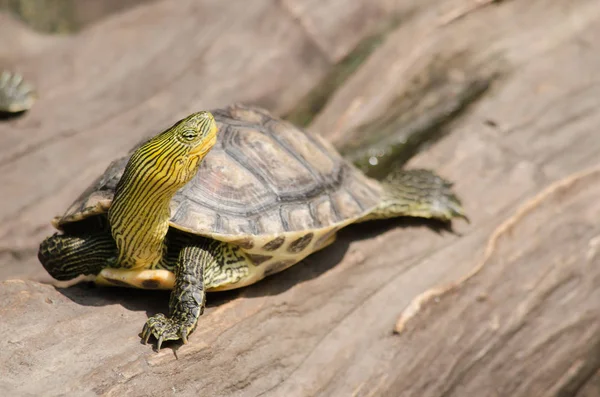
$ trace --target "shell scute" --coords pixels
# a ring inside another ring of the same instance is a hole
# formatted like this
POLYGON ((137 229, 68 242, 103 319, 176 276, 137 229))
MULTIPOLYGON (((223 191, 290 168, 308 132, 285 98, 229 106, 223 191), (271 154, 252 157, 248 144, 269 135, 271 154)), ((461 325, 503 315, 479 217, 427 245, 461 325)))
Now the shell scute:
POLYGON ((291 242, 287 249, 288 252, 293 253, 297 253, 301 252, 309 245, 312 240, 314 236, 315 235, 311 232, 291 242))
POLYGON ((25 80, 20 74, 14 73, 5 70, 0 72, 0 111, 12 113, 16 113, 28 110, 32 107, 37 98, 36 92, 32 85, 25 80))

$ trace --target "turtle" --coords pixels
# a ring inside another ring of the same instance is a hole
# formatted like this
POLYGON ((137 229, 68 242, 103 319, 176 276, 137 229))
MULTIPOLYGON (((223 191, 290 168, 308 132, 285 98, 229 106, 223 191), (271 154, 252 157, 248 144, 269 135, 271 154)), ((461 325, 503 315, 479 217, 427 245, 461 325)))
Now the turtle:
POLYGON ((38 258, 49 274, 57 280, 93 281, 98 285, 171 290, 168 316, 161 313, 148 318, 140 335, 145 345, 153 335, 159 351, 164 340, 178 340, 187 343, 205 307, 206 292, 241 288, 287 268, 333 243, 339 230, 352 223, 402 216, 432 218, 451 223, 454 218, 467 218, 460 200, 453 192, 451 183, 429 170, 399 168, 380 181, 368 177, 346 160, 320 135, 297 127, 259 107, 235 104, 223 108, 193 113, 157 135, 137 145, 126 155, 113 161, 102 175, 89 186, 62 215, 51 221, 58 231, 40 243, 38 258))
POLYGON ((19 113, 30 109, 37 98, 37 95, 33 86, 24 79, 20 74, 6 70, 0 70, 0 112, 5 113, 19 113))

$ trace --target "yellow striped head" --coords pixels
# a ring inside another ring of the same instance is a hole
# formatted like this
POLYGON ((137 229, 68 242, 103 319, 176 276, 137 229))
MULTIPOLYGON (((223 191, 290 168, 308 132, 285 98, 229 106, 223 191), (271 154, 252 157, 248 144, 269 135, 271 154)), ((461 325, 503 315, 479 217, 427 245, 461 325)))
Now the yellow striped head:
POLYGON ((212 114, 206 110, 193 114, 181 120, 171 127, 150 140, 134 152, 127 167, 125 179, 129 170, 141 177, 144 183, 150 183, 154 182, 164 187, 179 188, 186 184, 194 175, 201 161, 216 142, 217 126, 212 114))

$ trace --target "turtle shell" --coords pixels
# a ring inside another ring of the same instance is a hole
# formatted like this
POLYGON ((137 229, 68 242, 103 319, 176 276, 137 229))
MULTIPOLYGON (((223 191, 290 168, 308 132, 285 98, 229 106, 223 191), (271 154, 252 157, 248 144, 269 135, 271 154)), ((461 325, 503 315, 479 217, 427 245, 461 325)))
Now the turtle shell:
POLYGON ((31 108, 36 99, 36 94, 33 86, 26 82, 20 74, 0 70, 0 112, 16 113, 24 111, 31 108))
MULTIPOLYGON (((336 150, 320 136, 300 129, 287 122, 274 117, 264 110, 236 105, 213 111, 219 129, 217 142, 202 163, 195 177, 176 193, 171 203, 171 226, 189 232, 236 244, 247 252, 259 254, 284 248, 288 257, 304 256, 326 245, 337 230, 367 214, 380 203, 381 187, 377 182, 368 178, 340 156, 336 150)), ((134 148, 128 155, 113 162, 101 176, 71 205, 64 216, 55 219, 54 224, 59 230, 67 223, 77 221, 89 216, 106 212, 111 203, 117 183, 134 148)))

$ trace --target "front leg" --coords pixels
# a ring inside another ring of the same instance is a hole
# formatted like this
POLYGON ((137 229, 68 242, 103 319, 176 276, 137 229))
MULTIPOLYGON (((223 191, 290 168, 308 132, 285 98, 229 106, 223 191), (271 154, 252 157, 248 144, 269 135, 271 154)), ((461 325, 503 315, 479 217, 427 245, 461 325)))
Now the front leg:
POLYGON ((175 286, 171 293, 168 317, 161 313, 149 318, 145 325, 141 336, 145 345, 152 335, 157 339, 157 350, 160 350, 163 341, 180 339, 187 344, 187 338, 196 328, 199 316, 203 313, 205 302, 204 270, 213 265, 215 261, 215 256, 208 239, 191 237, 179 242, 171 241, 174 246, 181 246, 177 261, 174 267, 175 279, 175 286))

